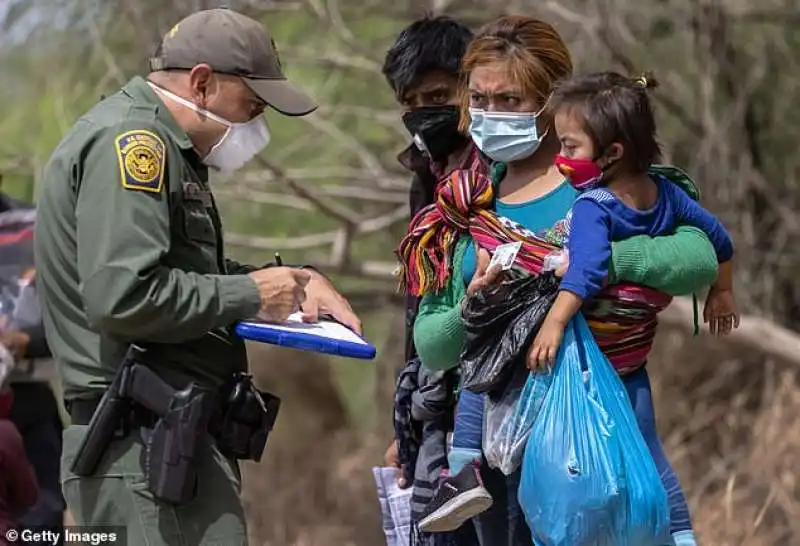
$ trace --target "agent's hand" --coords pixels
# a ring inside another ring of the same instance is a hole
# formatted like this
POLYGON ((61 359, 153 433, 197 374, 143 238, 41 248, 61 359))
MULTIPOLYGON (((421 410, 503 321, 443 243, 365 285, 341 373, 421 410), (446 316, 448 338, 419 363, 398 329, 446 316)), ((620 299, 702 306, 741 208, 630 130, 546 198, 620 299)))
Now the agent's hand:
POLYGON ((359 334, 363 333, 361 320, 354 313, 349 303, 322 274, 313 270, 305 270, 310 276, 310 281, 305 289, 306 299, 302 304, 303 320, 307 322, 318 322, 320 314, 327 314, 359 334))
POLYGON ((248 276, 257 284, 261 300, 261 307, 258 317, 264 321, 277 323, 285 321, 291 314, 299 310, 301 305, 306 301, 306 288, 311 278, 308 272, 302 270, 285 267, 272 267, 251 272, 248 276))
POLYGON ((397 484, 399 488, 404 489, 409 485, 405 478, 404 470, 399 460, 397 439, 394 439, 390 444, 384 456, 384 462, 387 467, 396 468, 398 469, 397 478, 397 484))
POLYGON ((477 265, 475 273, 467 288, 466 294, 471 297, 479 290, 501 281, 503 277, 503 272, 501 266, 496 264, 490 268, 489 265, 491 258, 488 252, 483 249, 478 249, 477 258, 477 265))
POLYGON ((730 334, 733 328, 738 328, 740 324, 740 314, 732 290, 712 288, 707 297, 703 313, 704 322, 708 324, 710 332, 719 336, 730 334))

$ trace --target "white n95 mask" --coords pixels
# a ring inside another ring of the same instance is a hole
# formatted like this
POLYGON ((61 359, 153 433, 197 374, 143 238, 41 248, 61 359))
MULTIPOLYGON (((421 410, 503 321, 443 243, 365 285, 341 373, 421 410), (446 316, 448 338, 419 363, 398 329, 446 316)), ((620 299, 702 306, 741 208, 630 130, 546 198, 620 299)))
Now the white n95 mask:
POLYGON ((259 115, 248 122, 242 123, 231 122, 215 114, 197 106, 190 101, 156 85, 148 82, 155 91, 227 127, 226 131, 220 139, 203 159, 203 163, 212 168, 227 173, 235 171, 243 166, 269 144, 271 137, 267 122, 263 115, 259 115))
POLYGON ((262 114, 246 123, 231 123, 210 113, 206 113, 210 118, 223 124, 227 124, 228 128, 222 137, 202 161, 207 165, 223 172, 232 172, 239 169, 268 145, 271 137, 266 120, 262 114))

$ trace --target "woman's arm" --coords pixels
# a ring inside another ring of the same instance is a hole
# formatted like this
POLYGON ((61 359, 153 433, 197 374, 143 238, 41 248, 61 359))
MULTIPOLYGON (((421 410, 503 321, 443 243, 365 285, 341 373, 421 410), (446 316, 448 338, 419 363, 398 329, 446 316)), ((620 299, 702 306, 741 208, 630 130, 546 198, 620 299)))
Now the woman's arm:
POLYGON ((674 235, 652 238, 645 236, 636 236, 612 244, 612 258, 609 270, 609 283, 613 284, 622 281, 632 282, 656 288, 668 294, 676 296, 692 294, 712 285, 716 281, 719 267, 716 252, 708 237, 698 228, 687 226, 680 226, 674 235))
POLYGON ((701 230, 709 239, 716 252, 719 264, 730 261, 734 253, 733 242, 730 235, 718 218, 705 209, 696 201, 679 188, 671 186, 667 186, 671 192, 670 199, 674 206, 678 224, 692 226, 701 230))
POLYGON ((451 274, 446 287, 442 291, 425 295, 421 300, 418 314, 415 321, 413 334, 415 346, 422 365, 433 371, 447 370, 458 366, 461 352, 466 337, 464 325, 461 318, 461 303, 466 291, 464 285, 462 267, 464 255, 470 240, 464 239, 457 244, 453 257, 453 265, 451 274))
POLYGON ((452 301, 452 290, 446 290, 442 293, 427 295, 422 299, 414 328, 414 340, 418 355, 422 364, 427 368, 434 371, 447 370, 458 366, 460 354, 465 340, 465 328, 461 318, 461 303, 452 301))

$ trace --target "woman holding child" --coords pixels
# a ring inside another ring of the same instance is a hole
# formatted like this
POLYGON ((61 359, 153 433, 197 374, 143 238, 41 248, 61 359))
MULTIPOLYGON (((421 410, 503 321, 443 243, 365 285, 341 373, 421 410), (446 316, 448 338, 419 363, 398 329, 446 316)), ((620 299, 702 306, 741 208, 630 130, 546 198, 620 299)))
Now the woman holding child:
MULTIPOLYGON (((635 146, 628 140, 614 147, 620 135, 612 132, 600 149, 595 135, 586 142, 574 142, 577 134, 591 133, 586 124, 564 128, 573 135, 560 140, 549 101, 559 82, 572 76, 572 61, 563 40, 549 24, 530 17, 508 15, 485 26, 472 41, 462 63, 462 129, 469 132, 477 147, 494 162, 490 179, 472 171, 453 171, 438 183, 437 202, 415 216, 399 249, 409 292, 424 296, 415 326, 415 343, 423 366, 437 371, 457 367, 465 338, 460 310, 466 297, 499 279, 499 272, 488 269, 489 253, 500 244, 523 240, 521 256, 537 254, 529 238, 565 219, 582 191, 618 179, 622 166, 630 166, 635 146), (581 166, 593 176, 575 175, 581 166)), ((589 287, 578 295, 567 286, 529 353, 529 366, 533 369, 555 358, 562 323, 579 309, 584 299, 594 296, 607 280, 612 298, 620 295, 613 288, 623 282, 636 283, 652 313, 642 324, 614 333, 619 324, 609 320, 597 341, 622 376, 644 437, 659 470, 670 501, 672 542, 679 546, 695 545, 685 497, 657 436, 649 379, 644 366, 655 331, 655 312, 669 304, 669 296, 694 293, 717 280, 718 262, 727 262, 732 252, 725 231, 697 206, 690 215, 675 213, 654 229, 643 228, 604 234, 603 246, 589 263, 595 266, 591 282, 579 277, 587 271, 584 256, 577 258, 583 268, 566 271, 569 278, 589 287)), ((480 469, 484 397, 462 390, 459 400, 448 474, 419 525, 422 532, 451 530, 472 517, 483 546, 528 546, 533 543, 518 504, 519 470, 506 477, 485 467, 480 469)), ((636 174, 645 189, 634 191, 630 176, 610 197, 646 216, 672 184, 646 172, 659 155, 657 145, 636 174)), ((727 264, 707 306, 707 319, 726 332, 736 319, 727 264)), ((588 247, 580 221, 573 228, 578 249, 588 247)), ((563 115, 577 103, 563 99, 563 115)), ((635 95, 631 81, 619 84, 635 95)), ((562 116, 562 126, 575 119, 562 116)), ((644 97, 646 81, 639 85, 644 97)))

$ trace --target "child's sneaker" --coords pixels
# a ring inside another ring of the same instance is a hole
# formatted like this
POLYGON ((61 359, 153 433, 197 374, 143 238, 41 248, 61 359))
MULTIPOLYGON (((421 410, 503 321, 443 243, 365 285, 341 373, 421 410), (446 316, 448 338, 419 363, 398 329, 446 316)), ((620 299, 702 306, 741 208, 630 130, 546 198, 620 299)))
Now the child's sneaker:
POLYGON ((433 498, 424 509, 418 527, 421 532, 432 533, 448 532, 458 529, 463 523, 490 508, 494 500, 483 485, 478 466, 474 463, 469 463, 456 475, 443 478, 433 498))

